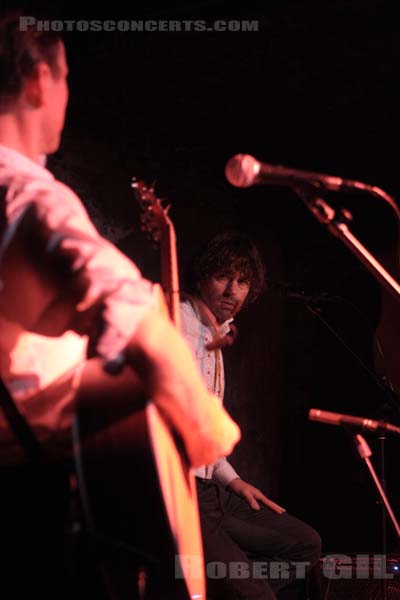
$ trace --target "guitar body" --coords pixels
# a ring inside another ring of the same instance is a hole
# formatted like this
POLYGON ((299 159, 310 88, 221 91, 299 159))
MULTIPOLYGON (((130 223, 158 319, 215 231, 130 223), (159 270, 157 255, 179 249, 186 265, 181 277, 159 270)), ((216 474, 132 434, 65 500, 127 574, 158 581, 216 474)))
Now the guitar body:
POLYGON ((76 419, 74 425, 74 443, 78 477, 84 511, 110 598, 114 600, 188 600, 192 598, 205 598, 201 537, 194 478, 175 439, 154 405, 144 397, 138 380, 129 368, 116 377, 105 374, 98 361, 90 361, 84 375, 77 401, 76 419), (179 560, 176 555, 184 555, 184 561, 179 560))

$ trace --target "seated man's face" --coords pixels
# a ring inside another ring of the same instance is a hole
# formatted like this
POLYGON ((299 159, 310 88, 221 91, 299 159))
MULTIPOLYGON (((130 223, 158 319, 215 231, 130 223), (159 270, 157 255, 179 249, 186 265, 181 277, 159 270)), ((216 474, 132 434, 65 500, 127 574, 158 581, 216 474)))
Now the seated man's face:
POLYGON ((244 277, 242 273, 227 270, 221 271, 205 279, 199 283, 199 296, 213 313, 219 323, 222 323, 228 319, 234 317, 241 309, 245 301, 250 289, 250 281, 244 277))

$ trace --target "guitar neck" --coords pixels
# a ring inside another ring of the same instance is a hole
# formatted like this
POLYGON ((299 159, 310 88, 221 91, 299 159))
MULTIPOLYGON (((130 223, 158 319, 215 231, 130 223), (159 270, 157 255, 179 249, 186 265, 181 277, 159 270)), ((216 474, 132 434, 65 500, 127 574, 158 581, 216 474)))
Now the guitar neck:
POLYGON ((133 178, 132 187, 143 211, 141 221, 143 230, 150 233, 156 243, 160 243, 161 257, 161 282, 170 318, 178 329, 180 329, 180 297, 178 267, 175 230, 172 222, 168 215, 169 206, 164 207, 161 200, 154 193, 154 185, 150 188, 146 186, 144 182, 133 178))
POLYGON ((170 318, 178 329, 180 329, 180 310, 179 306, 180 300, 180 293, 178 267, 176 244, 176 235, 171 221, 169 221, 161 239, 161 274, 162 286, 166 297, 170 318))

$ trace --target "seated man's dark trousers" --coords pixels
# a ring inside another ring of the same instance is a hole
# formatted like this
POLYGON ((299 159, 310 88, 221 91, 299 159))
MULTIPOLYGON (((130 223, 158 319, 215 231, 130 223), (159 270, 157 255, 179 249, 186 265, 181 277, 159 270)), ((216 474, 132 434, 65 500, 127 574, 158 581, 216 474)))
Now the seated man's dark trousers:
POLYGON ((306 575, 319 561, 321 549, 321 538, 314 529, 288 513, 279 515, 263 505, 258 511, 251 508, 246 500, 224 489, 210 480, 196 478, 206 567, 208 597, 212 600, 238 599, 255 600, 274 600, 279 590, 298 580, 303 588, 306 575))

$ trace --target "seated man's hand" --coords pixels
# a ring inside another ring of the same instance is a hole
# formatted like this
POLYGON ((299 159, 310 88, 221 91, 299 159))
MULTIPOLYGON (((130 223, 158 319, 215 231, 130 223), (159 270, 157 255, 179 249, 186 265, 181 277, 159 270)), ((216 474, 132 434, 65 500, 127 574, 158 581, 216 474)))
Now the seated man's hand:
POLYGON ((260 510, 260 502, 269 508, 274 512, 278 514, 282 514, 287 511, 285 509, 269 499, 258 489, 240 478, 235 478, 228 484, 227 488, 231 491, 244 498, 254 510, 260 510))

